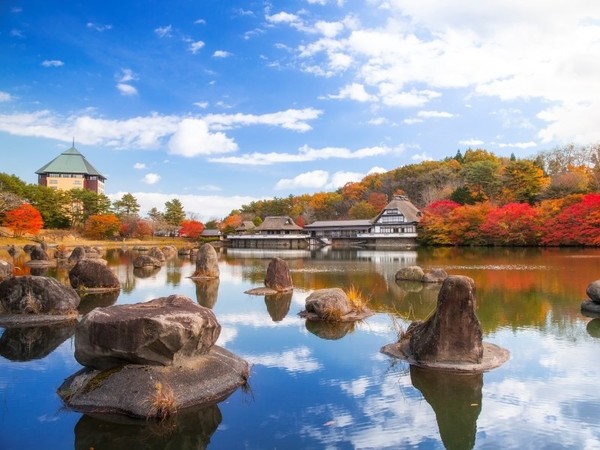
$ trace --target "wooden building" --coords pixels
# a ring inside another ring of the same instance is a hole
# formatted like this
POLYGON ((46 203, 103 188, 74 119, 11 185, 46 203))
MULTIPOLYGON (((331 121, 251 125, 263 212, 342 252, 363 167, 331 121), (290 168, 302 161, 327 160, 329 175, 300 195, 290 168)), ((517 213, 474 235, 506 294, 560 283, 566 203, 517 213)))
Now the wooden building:
POLYGON ((228 237, 230 243, 232 247, 237 248, 293 249, 301 249, 309 247, 309 241, 307 233, 288 216, 267 216, 262 223, 251 230, 251 234, 246 234, 232 235, 228 237))

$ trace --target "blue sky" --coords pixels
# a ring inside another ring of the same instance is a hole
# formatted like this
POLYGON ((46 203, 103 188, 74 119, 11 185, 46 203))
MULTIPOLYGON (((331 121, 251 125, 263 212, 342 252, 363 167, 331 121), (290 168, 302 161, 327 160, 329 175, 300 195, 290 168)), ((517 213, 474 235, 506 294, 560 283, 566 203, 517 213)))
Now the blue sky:
POLYGON ((453 0, 341 0, 235 1, 213 0, 55 2, 44 0, 3 0, 0 5, 0 171, 15 174, 28 183, 36 183, 35 171, 74 144, 107 179, 106 192, 113 200, 130 191, 139 200, 143 213, 153 206, 163 210, 165 201, 178 197, 188 212, 203 220, 225 217, 231 210, 253 200, 332 190, 370 174, 429 159, 440 159, 471 147, 482 147, 500 155, 524 157, 567 143, 590 144, 600 140, 600 2, 593 0, 552 1, 532 0, 453 0))

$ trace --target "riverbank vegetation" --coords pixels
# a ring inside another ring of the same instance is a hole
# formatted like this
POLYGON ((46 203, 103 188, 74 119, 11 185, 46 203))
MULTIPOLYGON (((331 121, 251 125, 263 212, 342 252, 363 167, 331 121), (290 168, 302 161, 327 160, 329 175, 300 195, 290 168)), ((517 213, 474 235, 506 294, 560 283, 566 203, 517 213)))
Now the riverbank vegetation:
POLYGON ((424 213, 419 231, 421 243, 434 245, 600 245, 600 144, 584 146, 566 145, 526 158, 500 157, 484 149, 470 149, 439 161, 426 161, 396 168, 387 172, 370 174, 358 182, 350 182, 335 191, 262 200, 243 205, 225 217, 202 223, 196 219, 201 212, 184 212, 181 202, 176 198, 166 202, 164 212, 152 207, 145 218, 139 215, 139 204, 131 193, 112 203, 105 195, 84 190, 60 191, 24 182, 14 175, 0 173, 0 221, 14 233, 36 232, 23 228, 31 222, 24 213, 14 213, 26 203, 39 212, 46 229, 68 229, 90 239, 148 239, 153 236, 174 236, 182 234, 196 240, 205 228, 217 228, 228 234, 245 221, 252 221, 257 225, 268 216, 291 216, 300 227, 318 220, 369 219, 374 218, 394 195, 405 195, 424 213))

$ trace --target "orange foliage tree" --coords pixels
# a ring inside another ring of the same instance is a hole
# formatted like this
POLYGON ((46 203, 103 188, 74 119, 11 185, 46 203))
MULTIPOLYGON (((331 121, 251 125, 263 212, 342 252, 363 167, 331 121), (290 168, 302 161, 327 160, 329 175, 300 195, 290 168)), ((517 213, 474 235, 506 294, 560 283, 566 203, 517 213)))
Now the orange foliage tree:
POLYGON ((185 220, 181 223, 180 234, 182 236, 189 237, 193 239, 199 238, 204 229, 204 224, 198 221, 194 220, 185 220))
POLYGON ((473 205, 463 205, 451 211, 449 215, 449 237, 451 242, 456 245, 485 245, 486 243, 481 233, 480 229, 491 209, 490 204, 486 202, 473 205))
POLYGON ((237 228, 242 224, 243 220, 241 214, 233 213, 228 216, 221 222, 220 227, 221 231, 226 234, 234 232, 236 228, 237 228))
POLYGON ((449 245, 455 243, 450 240, 450 226, 449 217, 451 212, 460 206, 460 204, 451 200, 440 200, 432 203, 424 209, 422 218, 419 224, 419 239, 421 243, 432 245, 449 245))
POLYGON ((91 239, 101 239, 112 238, 119 232, 120 226, 120 220, 115 214, 99 214, 90 216, 86 222, 85 222, 83 235, 91 239))
POLYGON ((17 207, 6 212, 3 222, 4 226, 10 229, 15 237, 22 236, 27 233, 36 235, 43 227, 43 220, 39 211, 34 207, 28 203, 24 203, 17 207))

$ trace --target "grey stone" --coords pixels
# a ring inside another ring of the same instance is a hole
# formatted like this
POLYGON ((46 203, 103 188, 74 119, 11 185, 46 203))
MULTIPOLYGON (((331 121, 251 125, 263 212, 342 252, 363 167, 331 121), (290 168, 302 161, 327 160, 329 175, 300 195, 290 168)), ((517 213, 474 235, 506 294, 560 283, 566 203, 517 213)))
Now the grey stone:
POLYGON ((426 283, 442 283, 448 276, 447 272, 443 269, 437 268, 433 268, 425 273, 422 278, 422 281, 426 283))
POLYGON ((6 278, 12 277, 13 268, 12 264, 6 261, 2 260, 0 260, 0 280, 2 280, 6 278))
POLYGON ((148 252, 148 256, 149 256, 155 259, 160 262, 162 266, 165 262, 166 258, 164 253, 158 247, 154 246, 153 248, 152 246, 148 252))
POLYGON ((436 312, 424 322, 413 322, 405 332, 410 339, 409 343, 410 351, 417 362, 428 361, 458 363, 481 363, 483 356, 483 346, 481 325, 475 313, 476 299, 474 280, 465 276, 450 276, 443 283, 438 296, 436 312))
POLYGON ((191 278, 218 278, 220 275, 220 270, 218 264, 218 256, 216 250, 212 245, 206 243, 201 246, 196 257, 196 269, 191 278))
POLYGON ((30 255, 30 259, 33 261, 48 261, 49 257, 47 253, 42 247, 38 246, 34 246, 31 250, 30 255))
POLYGON ((116 290, 121 288, 120 283, 116 275, 103 263, 92 259, 81 259, 69 272, 69 278, 71 285, 74 289, 97 289, 116 290))
POLYGON ((313 292, 306 298, 305 305, 306 312, 315 314, 320 318, 324 320, 338 320, 344 316, 353 312, 353 307, 344 291, 339 288, 328 288, 326 289, 320 289, 313 292))
POLYGON ((597 280, 592 282, 587 286, 586 293, 591 300, 595 303, 596 303, 600 304, 600 280, 597 280))
POLYGON ((82 365, 101 370, 127 364, 158 365, 170 365, 207 353, 216 341, 220 333, 221 327, 212 311, 195 303, 187 297, 172 295, 143 303, 97 308, 84 316, 77 328, 75 338, 75 357, 82 365))
POLYGON ((5 312, 11 314, 36 314, 65 315, 75 313, 80 302, 80 298, 75 290, 62 284, 53 278, 33 276, 21 276, 4 279, 0 284, 0 304, 5 312))
POLYGON ((280 258, 273 258, 268 265, 264 283, 266 287, 273 289, 276 291, 281 292, 293 290, 293 284, 287 262, 280 258))
POLYGON ((159 268, 162 266, 162 262, 153 257, 146 254, 136 256, 132 263, 134 268, 159 268))
POLYGON ((422 268, 418 266, 409 266, 400 269, 396 272, 395 277, 396 280, 417 281, 423 281, 424 272, 422 268))

